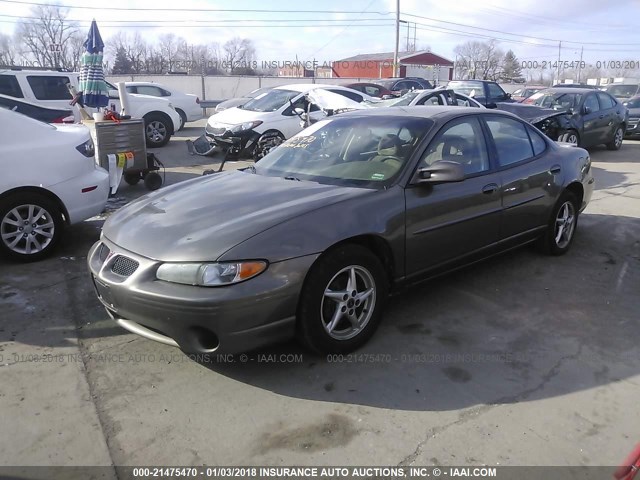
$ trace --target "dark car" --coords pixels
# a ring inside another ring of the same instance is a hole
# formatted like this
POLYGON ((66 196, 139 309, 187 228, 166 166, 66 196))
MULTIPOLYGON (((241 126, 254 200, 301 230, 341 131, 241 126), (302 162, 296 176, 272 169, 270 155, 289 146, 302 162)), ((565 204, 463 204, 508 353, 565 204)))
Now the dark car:
POLYGON ((513 102, 510 94, 506 93, 498 83, 492 81, 482 80, 456 80, 448 83, 447 88, 471 97, 473 98, 488 108, 496 108, 497 102, 513 102))
POLYGON ((6 108, 23 114, 27 116, 46 123, 74 123, 74 116, 72 110, 57 109, 45 107, 4 95, 0 94, 0 107, 6 108))
POLYGON ((640 135, 640 129, 639 125, 640 119, 640 95, 630 98, 630 99, 622 104, 628 109, 629 115, 625 136, 632 137, 636 137, 640 135))
POLYGON ((578 88, 594 90, 598 90, 599 88, 598 86, 581 83, 560 83, 552 86, 552 88, 578 88))
POLYGON ((397 95, 401 95, 411 90, 428 89, 432 89, 433 85, 429 81, 419 77, 407 77, 403 78, 396 78, 380 79, 378 82, 379 85, 383 86, 397 95))
POLYGON ((545 86, 536 86, 530 85, 518 89, 511 93, 511 99, 518 102, 521 102, 529 97, 535 93, 548 87, 545 86))
POLYGON ((625 131, 627 127, 629 114, 625 106, 606 92, 591 89, 567 88, 550 88, 537 93, 529 97, 533 105, 570 113, 576 129, 566 132, 565 138, 558 139, 584 147, 589 147, 601 144, 605 144, 609 150, 617 150, 621 147, 625 131))
POLYGON ((361 92, 373 97, 382 98, 387 97, 394 96, 394 93, 390 90, 383 86, 378 84, 361 82, 362 83, 356 83, 344 85, 344 86, 361 92))
POLYGON ((106 219, 100 239, 88 252, 88 263, 98 297, 111 317, 125 329, 191 353, 232 352, 247 350, 296 336, 311 349, 322 352, 348 352, 366 343, 380 322, 388 294, 404 286, 532 241, 551 254, 561 255, 570 249, 579 215, 590 200, 594 186, 589 153, 580 148, 559 146, 517 117, 502 111, 474 108, 435 106, 370 109, 343 113, 311 126, 270 152, 257 164, 242 171, 224 171, 175 184, 131 202, 106 219))
POLYGON ((574 116, 566 112, 538 106, 519 103, 511 103, 501 102, 495 105, 497 109, 510 112, 527 121, 535 126, 551 139, 555 141, 561 140, 566 141, 569 136, 572 141, 567 142, 576 144, 577 138, 571 137, 572 133, 579 130, 579 125, 574 116))

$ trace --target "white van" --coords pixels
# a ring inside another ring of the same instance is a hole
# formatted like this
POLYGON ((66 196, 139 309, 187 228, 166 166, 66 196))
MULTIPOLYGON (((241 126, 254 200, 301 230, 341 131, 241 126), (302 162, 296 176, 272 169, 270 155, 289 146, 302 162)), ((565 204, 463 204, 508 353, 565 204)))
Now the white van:
MULTIPOLYGON (((67 88, 68 82, 78 89, 79 73, 47 70, 32 70, 16 68, 10 69, 0 69, 0 93, 15 98, 25 99, 42 106, 61 109, 73 109, 76 120, 81 119, 77 108, 70 107, 69 103, 72 98, 67 88)), ((164 146, 181 126, 181 117, 167 99, 138 94, 129 94, 131 111, 130 115, 135 118, 141 118, 145 120, 147 146, 152 148, 164 146)), ((121 107, 116 87, 106 82, 109 89, 109 106, 113 106, 118 113, 121 107)))

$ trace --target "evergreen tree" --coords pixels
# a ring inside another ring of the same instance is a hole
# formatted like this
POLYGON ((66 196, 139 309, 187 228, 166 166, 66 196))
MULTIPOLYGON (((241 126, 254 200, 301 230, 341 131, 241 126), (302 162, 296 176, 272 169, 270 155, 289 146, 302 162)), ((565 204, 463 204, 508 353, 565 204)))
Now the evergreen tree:
POLYGON ((503 68, 502 78, 510 80, 522 77, 522 71, 521 66, 519 61, 512 50, 509 50, 505 55, 504 59, 503 68))
POLYGON ((112 72, 113 75, 122 74, 127 74, 132 73, 132 62, 127 56, 125 49, 122 46, 117 49, 113 67, 112 72))

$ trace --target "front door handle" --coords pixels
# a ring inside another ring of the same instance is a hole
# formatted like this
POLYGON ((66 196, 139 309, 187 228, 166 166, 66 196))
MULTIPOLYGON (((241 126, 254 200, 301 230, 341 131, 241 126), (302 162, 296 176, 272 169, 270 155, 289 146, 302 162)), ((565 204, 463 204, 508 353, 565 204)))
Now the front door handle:
POLYGON ((553 174, 557 174, 561 172, 561 168, 560 165, 555 165, 550 168, 549 173, 553 174))
POLYGON ((604 117, 604 115, 599 115, 599 119, 603 119, 604 117))
POLYGON ((482 188, 482 192, 485 194, 492 194, 498 190, 498 185, 493 183, 487 185, 482 188))

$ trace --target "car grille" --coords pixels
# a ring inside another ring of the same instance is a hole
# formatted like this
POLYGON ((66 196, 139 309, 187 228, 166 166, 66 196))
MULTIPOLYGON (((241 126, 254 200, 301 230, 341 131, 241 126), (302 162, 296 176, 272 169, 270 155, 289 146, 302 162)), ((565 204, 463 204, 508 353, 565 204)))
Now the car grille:
POLYGON ((636 125, 638 124, 640 119, 638 118, 629 118, 629 124, 632 125, 636 125))
POLYGON ((123 277, 128 277, 134 273, 139 266, 139 262, 123 255, 119 255, 116 259, 111 268, 111 271, 116 274, 123 277))

